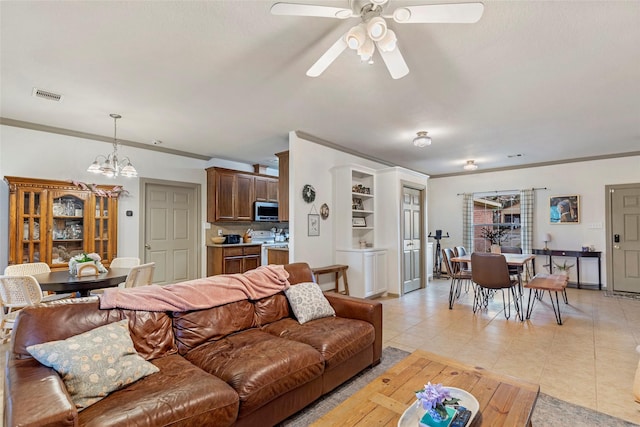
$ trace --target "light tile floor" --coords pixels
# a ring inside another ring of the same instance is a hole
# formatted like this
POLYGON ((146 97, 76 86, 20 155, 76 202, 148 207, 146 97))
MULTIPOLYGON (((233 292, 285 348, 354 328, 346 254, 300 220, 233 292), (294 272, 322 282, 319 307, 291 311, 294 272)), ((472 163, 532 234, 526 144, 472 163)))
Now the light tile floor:
MULTIPOLYGON (((525 379, 540 384, 541 391, 554 397, 640 424, 640 404, 634 402, 632 390, 634 377, 640 356, 635 350, 640 341, 640 300, 607 297, 600 291, 568 288, 569 305, 561 304, 563 325, 557 325, 547 293, 542 302, 538 301, 529 320, 522 322, 515 320, 513 312, 509 321, 504 318, 501 292, 497 293, 487 310, 474 314, 472 309, 473 291, 463 292, 452 310, 448 309, 449 279, 438 279, 429 282, 428 288, 412 292, 402 297, 384 297, 379 299, 383 304, 383 344, 409 351, 421 349, 456 359, 465 363, 525 379)), ((529 290, 525 290, 525 305, 529 290)))
MULTIPOLYGON (((448 309, 449 280, 437 279, 429 283, 428 287, 400 297, 386 297, 378 299, 383 303, 383 344, 410 351, 421 349, 453 358, 466 363, 528 380, 540 384, 541 391, 554 397, 640 424, 640 404, 635 403, 632 394, 632 384, 640 355, 634 349, 640 342, 640 300, 605 297, 602 291, 568 289, 569 306, 561 305, 564 325, 557 325, 546 295, 542 303, 538 301, 530 320, 523 322, 504 318, 500 293, 490 304, 488 310, 474 314, 472 310, 473 293, 463 293, 452 310, 448 309)), ((0 348, 0 378, 4 384, 5 353, 10 345, 4 343, 0 348)), ((0 407, 0 420, 4 408, 0 407)))

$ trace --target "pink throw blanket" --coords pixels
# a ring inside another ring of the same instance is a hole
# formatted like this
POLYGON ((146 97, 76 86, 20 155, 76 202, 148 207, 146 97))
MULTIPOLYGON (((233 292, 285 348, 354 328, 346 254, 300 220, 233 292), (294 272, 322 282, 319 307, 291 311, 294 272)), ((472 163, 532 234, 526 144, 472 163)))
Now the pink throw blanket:
POLYGON ((134 310, 159 311, 184 311, 204 309, 246 299, 254 300, 273 295, 281 291, 288 289, 290 285, 288 281, 289 274, 282 265, 270 265, 259 267, 241 274, 233 274, 213 276, 164 286, 153 285, 124 289, 114 288, 106 289, 100 297, 100 309, 120 308, 134 310))

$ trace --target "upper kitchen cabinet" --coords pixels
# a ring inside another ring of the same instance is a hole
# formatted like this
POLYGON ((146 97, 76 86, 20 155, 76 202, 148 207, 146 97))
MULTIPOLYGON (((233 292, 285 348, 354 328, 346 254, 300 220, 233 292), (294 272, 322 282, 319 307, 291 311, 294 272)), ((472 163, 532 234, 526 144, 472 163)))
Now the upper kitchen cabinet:
POLYGON ((254 175, 226 169, 213 167, 207 169, 207 193, 208 197, 207 218, 208 222, 227 221, 252 221, 253 202, 255 201, 255 192, 254 175))
POLYGON ((80 187, 69 182, 11 177, 4 177, 9 185, 9 264, 17 264, 35 262, 45 262, 54 270, 68 269, 69 258, 84 252, 96 252, 106 265, 116 256, 117 216, 117 197, 108 197, 113 186, 96 186, 96 191, 80 187))
POLYGON ((273 178, 265 176, 254 176, 255 192, 255 200, 257 201, 278 202, 278 187, 279 181, 277 178, 273 178))
POLYGON ((289 151, 279 153, 275 153, 279 160, 279 169, 278 192, 278 213, 280 222, 285 222, 289 221, 289 151))

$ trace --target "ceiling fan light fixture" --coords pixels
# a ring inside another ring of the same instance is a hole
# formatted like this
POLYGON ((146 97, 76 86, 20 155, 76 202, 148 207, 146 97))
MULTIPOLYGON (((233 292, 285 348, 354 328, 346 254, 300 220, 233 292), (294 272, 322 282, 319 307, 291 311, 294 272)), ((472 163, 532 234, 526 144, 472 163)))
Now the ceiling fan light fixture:
POLYGON ((378 46, 382 51, 387 52, 391 52, 396 48, 397 44, 397 39, 396 35, 394 31, 389 29, 381 40, 377 42, 378 46))
POLYGON ((359 24, 359 25, 352 27, 348 32, 345 37, 345 41, 350 49, 356 50, 360 48, 364 44, 367 39, 366 28, 364 24, 359 24))
POLYGON ((428 136, 428 132, 424 131, 419 131, 413 141, 414 146, 421 148, 426 146, 431 145, 432 141, 430 137, 428 136))
POLYGON ((411 11, 407 8, 402 7, 395 9, 393 13, 393 18, 396 22, 401 23, 408 20, 411 16, 411 11))
POLYGON ((382 40, 385 36, 388 30, 387 25, 384 19, 378 16, 377 16, 370 19, 367 24, 367 33, 370 39, 374 41, 378 41, 382 40))
POLYGON ((477 169, 478 167, 474 160, 467 160, 466 163, 463 168, 468 171, 473 171, 477 169))
POLYGON ((366 39, 365 41, 360 48, 357 49, 357 52, 360 57, 362 61, 369 61, 372 57, 374 53, 375 49, 375 47, 374 42, 370 39, 366 39))

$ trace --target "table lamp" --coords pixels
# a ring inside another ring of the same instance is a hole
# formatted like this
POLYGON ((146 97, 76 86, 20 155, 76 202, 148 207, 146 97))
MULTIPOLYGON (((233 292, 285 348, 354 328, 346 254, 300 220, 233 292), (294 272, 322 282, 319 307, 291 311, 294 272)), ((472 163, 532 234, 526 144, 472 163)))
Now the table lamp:
POLYGON ((545 233, 543 237, 543 240, 545 244, 544 249, 545 250, 549 250, 547 243, 552 240, 551 235, 549 233, 545 233))

